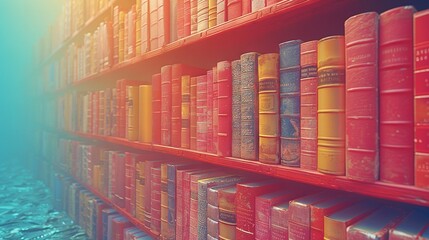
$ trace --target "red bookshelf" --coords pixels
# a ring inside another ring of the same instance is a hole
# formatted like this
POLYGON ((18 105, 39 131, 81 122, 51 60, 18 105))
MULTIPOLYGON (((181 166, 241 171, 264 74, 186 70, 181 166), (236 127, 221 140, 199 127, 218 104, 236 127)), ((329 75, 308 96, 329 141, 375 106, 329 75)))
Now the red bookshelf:
POLYGON ((86 139, 100 141, 138 150, 149 151, 153 151, 207 163, 236 169, 270 176, 317 186, 356 193, 373 197, 414 204, 424 206, 429 206, 429 190, 410 186, 379 182, 369 183, 351 180, 343 176, 336 176, 323 174, 315 171, 312 171, 278 165, 271 165, 258 162, 229 157, 220 157, 213 154, 186 149, 177 148, 166 146, 135 142, 126 139, 114 137, 72 132, 71 135, 86 139))

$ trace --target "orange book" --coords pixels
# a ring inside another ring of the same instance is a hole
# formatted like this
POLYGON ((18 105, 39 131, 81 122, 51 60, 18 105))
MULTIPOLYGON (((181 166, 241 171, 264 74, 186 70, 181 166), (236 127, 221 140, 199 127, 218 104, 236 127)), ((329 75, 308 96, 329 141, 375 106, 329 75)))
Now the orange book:
POLYGON ((139 88, 139 124, 139 140, 140 142, 151 143, 152 141, 152 86, 150 85, 140 85, 139 88))
POLYGON ((139 132, 139 86, 127 86, 126 89, 126 119, 127 139, 131 141, 136 141, 138 140, 139 132))
POLYGON ((318 45, 318 75, 319 79, 318 86, 318 163, 317 169, 321 172, 337 175, 345 175, 345 43, 344 36, 332 36, 319 40, 318 45))

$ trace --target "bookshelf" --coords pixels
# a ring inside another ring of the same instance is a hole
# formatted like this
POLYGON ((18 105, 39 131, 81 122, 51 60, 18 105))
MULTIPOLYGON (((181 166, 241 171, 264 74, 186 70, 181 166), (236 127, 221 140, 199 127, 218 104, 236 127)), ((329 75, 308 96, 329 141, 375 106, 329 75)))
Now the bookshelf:
MULTIPOLYGON (((278 44, 291 39, 301 39, 305 41, 320 39, 326 36, 344 34, 344 21, 351 16, 368 11, 375 11, 379 13, 398 6, 413 5, 421 9, 429 8, 429 5, 416 1, 395 1, 383 0, 375 2, 364 2, 356 0, 343 1, 329 0, 284 0, 274 4, 183 38, 167 44, 159 48, 114 65, 67 84, 63 87, 55 89, 49 89, 45 92, 41 93, 42 101, 51 101, 66 94, 98 90, 115 86, 115 82, 120 79, 140 79, 142 84, 151 84, 151 76, 160 72, 161 67, 170 64, 181 63, 205 69, 209 69, 218 62, 224 60, 232 61, 244 53, 254 51, 262 53, 278 52, 278 44)), ((297 182, 324 188, 350 192, 372 197, 427 207, 429 207, 429 189, 420 188, 412 186, 386 183, 380 181, 372 182, 363 182, 349 179, 345 176, 334 176, 314 171, 280 165, 271 165, 253 161, 230 157, 221 157, 214 154, 192 150, 148 143, 142 143, 128 140, 124 138, 85 133, 49 127, 45 131, 58 133, 63 138, 94 142, 103 146, 107 145, 122 149, 157 153, 210 164, 297 182)), ((113 12, 113 8, 119 1, 111 0, 105 8, 85 22, 84 26, 75 32, 41 62, 41 68, 54 61, 63 54, 69 45, 76 41, 81 41, 85 33, 93 31, 99 22, 109 17, 113 12)), ((150 234, 150 229, 123 209, 117 206, 109 199, 92 187, 80 181, 74 177, 76 181, 107 203, 111 205, 135 225, 150 234)), ((126 5, 131 6, 131 1, 127 1, 126 5)))

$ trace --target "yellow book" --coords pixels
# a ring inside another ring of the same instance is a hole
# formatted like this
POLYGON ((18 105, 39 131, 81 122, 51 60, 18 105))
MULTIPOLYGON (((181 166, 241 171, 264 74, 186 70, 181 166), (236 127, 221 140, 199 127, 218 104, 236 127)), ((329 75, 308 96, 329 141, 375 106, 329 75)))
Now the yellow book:
POLYGON ((181 95, 182 99, 181 106, 181 117, 182 121, 181 128, 181 147, 184 148, 190 148, 190 75, 186 75, 181 77, 181 95))
POLYGON ((125 32, 125 28, 124 24, 125 14, 123 11, 120 11, 119 16, 119 32, 118 37, 119 35, 118 42, 119 40, 118 51, 118 59, 119 63, 124 61, 125 52, 124 50, 125 44, 124 46, 125 32))
POLYGON ((264 163, 277 164, 279 163, 279 91, 279 55, 276 53, 271 53, 269 54, 264 54, 258 57, 259 96, 259 161, 264 163))
POLYGON ((168 234, 169 229, 168 220, 168 200, 167 183, 168 179, 167 172, 167 165, 168 164, 165 163, 161 164, 161 239, 167 239, 165 238, 168 234))
POLYGON ((127 119, 126 123, 127 129, 127 139, 131 141, 136 141, 138 140, 139 128, 139 86, 126 86, 126 115, 127 119))
POLYGON ((217 21, 217 1, 215 0, 209 0, 208 5, 209 3, 208 18, 208 27, 210 28, 215 26, 217 21))
POLYGON ((152 141, 152 86, 150 85, 140 85, 139 88, 139 140, 140 142, 151 143, 152 141))
POLYGON ((141 0, 136 0, 136 24, 135 22, 136 32, 135 38, 136 42, 135 44, 136 52, 136 56, 142 55, 141 54, 141 15, 141 10, 142 12, 141 4, 141 0))
POLYGON ((145 188, 144 181, 144 161, 137 161, 136 163, 135 186, 136 196, 135 200, 136 202, 135 207, 136 205, 136 218, 142 222, 144 222, 144 197, 145 199, 144 192, 144 186, 145 188))
POLYGON ((344 36, 332 36, 320 40, 318 43, 318 75, 319 79, 318 86, 318 148, 317 152, 318 156, 318 171, 331 174, 340 175, 345 175, 345 47, 344 36))

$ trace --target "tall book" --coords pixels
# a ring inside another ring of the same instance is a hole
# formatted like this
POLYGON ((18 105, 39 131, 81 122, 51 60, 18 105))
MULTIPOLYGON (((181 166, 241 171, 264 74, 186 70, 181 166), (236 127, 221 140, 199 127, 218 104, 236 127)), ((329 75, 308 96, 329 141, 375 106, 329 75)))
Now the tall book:
POLYGON ((214 27, 217 23, 217 0, 208 0, 208 28, 214 27))
POLYGON ((171 83, 172 77, 172 65, 166 65, 161 68, 161 145, 171 146, 171 123, 172 103, 171 105, 172 97, 172 87, 171 83))
POLYGON ((348 178, 364 181, 371 182, 378 180, 379 167, 378 146, 378 82, 378 16, 377 12, 368 12, 353 16, 346 20, 345 25, 346 82, 346 104, 345 108, 346 134, 346 174, 348 178))
POLYGON ((155 144, 161 144, 161 74, 154 74, 152 77, 152 123, 153 121, 152 130, 152 142, 155 144))
POLYGON ((113 155, 113 161, 111 177, 114 178, 113 183, 113 195, 113 203, 122 208, 124 208, 125 204, 125 198, 124 200, 125 190, 124 186, 125 184, 125 154, 121 152, 115 152, 113 155))
POLYGON ((338 175, 345 175, 345 55, 344 36, 331 36, 319 40, 318 45, 318 128, 318 164, 317 168, 320 172, 338 175))
POLYGON ((159 42, 159 35, 158 25, 162 23, 158 23, 158 1, 160 0, 148 0, 149 2, 149 24, 148 22, 149 30, 149 42, 150 50, 152 51, 160 47, 159 42))
POLYGON ((154 197, 159 197, 159 201, 161 201, 160 194, 156 192, 160 185, 157 185, 161 178, 155 179, 157 176, 158 170, 152 170, 156 168, 160 169, 162 161, 156 160, 146 160, 143 165, 144 177, 143 201, 144 222, 145 226, 149 227, 152 226, 152 221, 154 217, 156 222, 160 221, 160 205, 155 207, 155 209, 159 209, 159 211, 152 212, 153 208, 153 204, 161 204, 155 201, 151 196, 155 190, 154 197), (155 181, 155 185, 150 184, 155 181))
POLYGON ((222 61, 217 63, 217 71, 218 79, 217 77, 218 93, 218 144, 217 143, 218 149, 217 154, 224 157, 231 156, 232 146, 232 109, 232 82, 231 63, 228 61, 222 61))
MULTIPOLYGON (((117 97, 116 95, 117 100, 116 104, 117 118, 117 137, 121 137, 123 138, 127 137, 128 133, 127 124, 127 86, 139 86, 140 82, 138 81, 126 79, 122 79, 117 81, 117 97)), ((137 94, 135 94, 136 89, 132 90, 131 94, 135 100, 134 102, 138 102, 138 87, 137 89, 137 94)), ((138 118, 137 119, 133 119, 132 127, 138 128, 138 118)), ((132 134, 138 134, 138 129, 137 132, 133 131, 132 130, 132 134)), ((138 116, 138 112, 133 114, 137 118, 138 116)), ((138 105, 136 110, 138 111, 138 105)))
POLYGON ((127 152, 125 158, 125 184, 124 186, 125 190, 124 199, 125 209, 130 215, 135 216, 136 216, 136 187, 135 183, 136 167, 136 162, 138 158, 139 158, 137 154, 134 154, 127 152))
MULTIPOLYGON (((141 48, 142 36, 142 0, 136 0, 135 7, 135 48, 136 56, 140 56, 141 54, 142 46, 141 48)), ((146 15, 144 16, 147 16, 147 12, 145 13, 146 15)))
MULTIPOLYGON (((135 163, 135 191, 136 195, 135 210, 135 216, 139 221, 144 222, 144 200, 145 196, 144 191, 146 186, 145 175, 145 169, 144 164, 145 166, 145 161, 142 159, 138 159, 135 163)), ((150 229, 150 225, 149 223, 149 227, 150 229)))
POLYGON ((136 55, 136 7, 134 3, 131 7, 131 8, 128 13, 128 34, 127 55, 127 59, 131 59, 135 57, 136 55))
POLYGON ((167 43, 176 41, 178 38, 178 26, 179 6, 179 1, 177 0, 169 0, 169 8, 170 6, 169 15, 169 38, 170 38, 168 42, 167 43))
POLYGON ((197 129, 196 142, 196 151, 207 152, 207 75, 201 75, 196 78, 197 83, 196 90, 196 110, 197 120, 196 125, 197 129))
POLYGON ((347 233, 346 231, 349 226, 355 223, 364 218, 376 210, 380 205, 378 202, 368 200, 364 200, 332 214, 324 217, 324 238, 327 239, 335 239, 333 240, 347 239, 347 233))
POLYGON ((119 11, 118 32, 119 30, 118 37, 118 42, 119 40, 118 49, 118 63, 122 63, 125 59, 125 42, 126 44, 125 37, 125 12, 123 11, 119 11))
POLYGON ((395 227, 402 219, 405 214, 406 210, 393 207, 387 207, 387 206, 379 209, 360 221, 350 226, 347 230, 347 239, 378 239, 389 239, 389 230, 395 227))
POLYGON ((253 160, 258 160, 259 136, 259 132, 258 89, 258 61, 259 53, 254 52, 250 52, 241 55, 240 58, 241 71, 240 75, 241 79, 240 84, 241 103, 239 108, 241 120, 240 147, 241 145, 240 154, 242 159, 253 160))
POLYGON ((184 0, 177 0, 177 20, 176 24, 177 34, 177 39, 181 39, 186 36, 185 35, 184 28, 185 28, 184 23, 185 25, 185 11, 184 0))
POLYGON ((190 148, 190 75, 185 75, 181 77, 181 98, 182 96, 181 103, 181 143, 180 147, 183 148, 190 148))
POLYGON ((379 23, 379 98, 380 140, 379 138, 380 148, 379 156, 380 162, 380 181, 410 185, 414 185, 414 138, 413 134, 414 130, 413 96, 413 29, 412 27, 413 15, 416 10, 411 6, 405 6, 389 10, 380 14, 379 23))
POLYGON ((207 73, 207 97, 206 95, 207 101, 207 117, 206 115, 207 121, 207 152, 211 154, 214 150, 213 135, 213 93, 213 70, 208 70, 207 73))
POLYGON ((216 3, 216 25, 218 25, 222 23, 227 21, 227 13, 226 15, 227 7, 227 1, 225 0, 217 0, 216 3))
POLYGON ((147 143, 151 143, 152 141, 152 128, 153 124, 152 119, 152 86, 150 85, 140 85, 139 88, 139 141, 142 142, 147 143))
POLYGON ((241 158, 241 102, 241 60, 236 60, 231 62, 232 74, 232 146, 234 146, 232 149, 232 157, 241 158))
POLYGON ((170 4, 170 0, 157 0, 158 6, 157 14, 158 18, 158 25, 157 23, 158 29, 158 47, 162 47, 170 42, 170 10, 171 6, 170 4))
POLYGON ((279 189, 281 185, 279 182, 271 180, 265 180, 265 181, 242 183, 237 184, 236 207, 237 217, 236 238, 245 240, 248 239, 255 239, 255 216, 256 214, 255 209, 256 197, 271 192, 275 191, 279 189))
POLYGON ((213 99, 212 97, 213 105, 213 118, 212 122, 213 130, 213 148, 211 153, 215 153, 216 154, 218 150, 218 140, 219 120, 219 101, 218 97, 219 93, 218 84, 218 76, 217 67, 213 67, 213 99))
POLYGON ((208 27, 209 16, 208 16, 209 0, 197 0, 197 32, 200 32, 206 30, 208 27))
POLYGON ((274 53, 260 55, 258 58, 259 98, 259 161, 264 163, 275 164, 279 164, 279 54, 274 53))
POLYGON ((197 77, 191 77, 190 80, 190 127, 189 125, 190 133, 190 149, 195 150, 197 150, 197 77))
POLYGON ((126 138, 131 141, 137 141, 139 137, 139 86, 127 86, 126 89, 126 127, 127 131, 126 138))
POLYGON ((219 210, 219 239, 236 239, 236 200, 235 202, 237 189, 235 186, 223 189, 220 189, 218 194, 219 202, 218 200, 219 210))
POLYGON ((107 240, 108 236, 108 220, 109 216, 115 215, 119 216, 119 215, 116 210, 115 210, 111 208, 107 208, 102 210, 102 240, 107 240))
POLYGON ((301 87, 300 85, 301 92, 300 97, 301 108, 300 110, 301 114, 300 125, 301 147, 300 164, 301 168, 311 170, 317 170, 317 87, 318 83, 317 66, 317 41, 309 41, 301 44, 301 54, 300 58, 301 70, 301 87))
POLYGON ((98 133, 99 135, 103 135, 105 130, 105 118, 106 112, 105 97, 105 93, 102 89, 100 92, 99 90, 99 124, 98 133))
POLYGON ((151 223, 150 228, 152 233, 156 235, 159 235, 161 231, 161 169, 158 167, 154 167, 150 169, 152 180, 150 183, 151 187, 151 192, 150 196, 151 202, 151 211, 150 209, 151 215, 151 223))
POLYGON ((280 129, 281 133, 280 137, 281 153, 281 164, 286 166, 299 167, 300 165, 300 86, 300 46, 302 42, 301 40, 293 40, 279 44, 280 52, 279 56, 280 60, 280 129))
POLYGON ((104 92, 105 97, 104 98, 105 101, 104 105, 105 111, 105 117, 104 122, 105 124, 104 129, 104 133, 101 134, 104 135, 110 136, 111 134, 111 113, 112 115, 111 107, 112 93, 112 89, 110 88, 106 88, 104 92))
POLYGON ((115 65, 119 63, 119 6, 115 6, 113 9, 113 65, 115 65))
MULTIPOLYGON (((242 10, 243 4, 243 0, 230 0, 225 0, 227 7, 225 10, 225 17, 226 17, 225 21, 229 21, 236 18, 240 17, 242 14, 243 8, 242 10)), ((245 1, 250 1, 248 0, 244 0, 245 1)))
POLYGON ((141 49, 141 53, 145 53, 149 51, 151 47, 151 34, 153 30, 150 28, 152 23, 151 21, 152 17, 151 7, 150 9, 149 3, 153 3, 149 0, 138 0, 141 1, 141 49))
POLYGON ((190 34, 194 34, 198 32, 198 16, 197 18, 198 12, 198 0, 189 0, 190 2, 190 34))
POLYGON ((389 231, 389 240, 403 240, 422 239, 426 239, 421 235, 424 234, 427 240, 428 233, 427 228, 429 220, 429 214, 427 210, 416 210, 407 215, 402 221, 389 231))
POLYGON ((425 27, 429 21, 429 10, 425 10, 414 14, 414 74, 415 112, 415 169, 415 186, 425 188, 429 188, 429 137, 428 139, 429 131, 429 85, 427 81, 429 74, 429 62, 428 57, 429 35, 427 32, 425 27))
POLYGON ((191 35, 191 0, 183 0, 184 10, 184 20, 183 26, 184 24, 184 29, 183 31, 184 37, 191 35))

